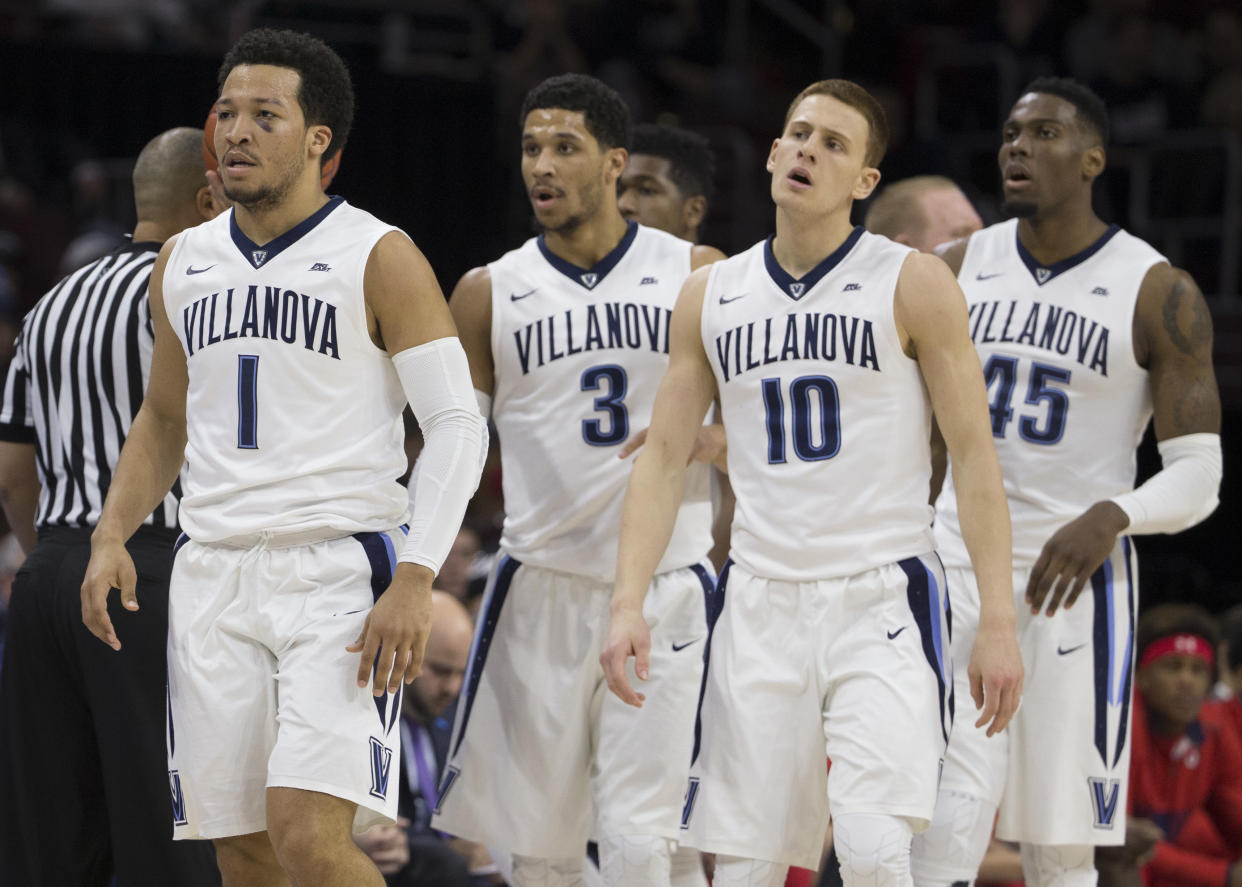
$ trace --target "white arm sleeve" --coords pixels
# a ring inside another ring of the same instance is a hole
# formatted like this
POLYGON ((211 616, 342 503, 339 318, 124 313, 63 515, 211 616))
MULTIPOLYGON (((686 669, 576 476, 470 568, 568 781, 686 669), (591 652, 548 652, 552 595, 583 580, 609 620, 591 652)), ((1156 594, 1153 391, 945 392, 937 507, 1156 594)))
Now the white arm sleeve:
POLYGON ((1134 491, 1111 498, 1131 520, 1124 533, 1134 535, 1178 532, 1201 522, 1216 509, 1222 474, 1222 454, 1219 434, 1195 433, 1168 439, 1157 444, 1163 468, 1134 491))
POLYGON ((460 527, 467 504, 478 485, 488 443, 486 420, 479 413, 465 351, 456 337, 438 339, 393 355, 392 361, 425 440, 410 481, 412 503, 408 537, 398 561, 423 565, 438 573, 460 527))

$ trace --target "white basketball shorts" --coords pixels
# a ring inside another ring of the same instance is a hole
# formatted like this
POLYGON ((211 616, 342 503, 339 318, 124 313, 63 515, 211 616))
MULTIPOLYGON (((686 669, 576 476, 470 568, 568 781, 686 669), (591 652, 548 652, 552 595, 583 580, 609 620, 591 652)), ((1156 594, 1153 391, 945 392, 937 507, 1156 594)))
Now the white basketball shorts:
POLYGON ((939 558, 930 553, 840 579, 811 582, 785 582, 754 577, 730 562, 722 573, 717 594, 723 609, 708 614, 711 630, 694 755, 682 823, 687 844, 708 851, 817 869, 829 814, 859 813, 888 814, 909 819, 917 832, 928 825, 934 808, 940 766, 952 720, 951 665, 949 658, 950 617, 939 558), (824 756, 833 760, 829 774, 824 756))
POLYGON ((503 555, 493 572, 480 613, 433 824, 438 829, 521 855, 549 858, 580 857, 592 835, 653 835, 677 839, 706 639, 705 598, 714 592, 714 579, 706 563, 657 575, 645 601, 644 614, 651 631, 649 680, 637 681, 630 660, 629 679, 647 698, 641 710, 622 703, 607 687, 599 660, 609 621, 612 584, 522 564, 503 555))
POLYGON ((1052 616, 1031 614, 1024 597, 1030 569, 1016 570, 1013 581, 1019 640, 1026 672, 1022 705, 1004 734, 990 738, 973 724, 978 717, 970 700, 967 670, 979 619, 979 594, 974 574, 965 568, 947 570, 954 615, 953 651, 959 716, 950 739, 943 776, 943 787, 999 803, 998 838, 1042 845, 1118 845, 1123 843, 1130 753, 1130 707, 1137 600, 1137 561, 1130 539, 1123 537, 1068 611, 1062 607, 1052 616))
POLYGON ((179 541, 170 585, 168 660, 168 760, 175 838, 218 838, 266 830, 265 797, 267 787, 291 787, 330 794, 358 804, 354 827, 358 831, 395 819, 400 772, 399 732, 400 692, 377 698, 356 683, 359 654, 344 650, 358 637, 374 600, 388 587, 396 563, 395 552, 403 542, 402 530, 363 534, 304 544, 286 544, 259 537, 251 548, 179 541))

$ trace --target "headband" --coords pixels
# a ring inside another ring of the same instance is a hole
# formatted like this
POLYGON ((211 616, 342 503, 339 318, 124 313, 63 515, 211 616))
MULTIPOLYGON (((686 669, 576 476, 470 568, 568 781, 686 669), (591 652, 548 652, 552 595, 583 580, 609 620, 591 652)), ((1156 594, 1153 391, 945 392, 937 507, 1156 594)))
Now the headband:
POLYGON ((1181 633, 1163 637, 1149 644, 1143 652, 1139 662, 1140 667, 1146 666, 1157 660, 1169 655, 1190 655, 1204 660, 1210 668, 1214 665, 1215 652, 1211 644, 1204 638, 1198 635, 1186 633, 1181 633))

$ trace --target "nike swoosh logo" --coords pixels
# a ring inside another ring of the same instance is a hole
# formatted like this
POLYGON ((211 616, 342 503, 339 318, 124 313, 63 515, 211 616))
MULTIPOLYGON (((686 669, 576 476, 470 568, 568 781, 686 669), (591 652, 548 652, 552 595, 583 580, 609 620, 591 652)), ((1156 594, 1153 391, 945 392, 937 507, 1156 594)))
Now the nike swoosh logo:
POLYGON ((999 272, 995 273, 986 275, 982 273, 978 273, 975 280, 982 281, 992 279, 1003 275, 1003 272, 999 272))
POLYGON ((1067 655, 1087 645, 1083 643, 1069 648, 1063 648, 1059 645, 1057 651, 1058 655, 1067 655))
POLYGON ((203 273, 214 267, 214 262, 213 264, 202 268, 187 267, 186 272, 187 275, 191 275, 203 273))
POLYGON ((680 644, 672 643, 672 648, 673 652, 677 652, 685 648, 698 642, 702 638, 696 638, 694 640, 680 644))
POLYGON ((515 302, 525 298, 533 294, 537 289, 532 289, 522 294, 518 294, 510 293, 510 300, 515 302))
POLYGON ((719 304, 724 305, 745 297, 745 296, 749 294, 744 294, 736 296, 729 298, 725 298, 723 295, 719 297, 719 304))
POLYGON ((886 632, 888 640, 894 639, 904 631, 908 626, 903 626, 895 631, 886 632))

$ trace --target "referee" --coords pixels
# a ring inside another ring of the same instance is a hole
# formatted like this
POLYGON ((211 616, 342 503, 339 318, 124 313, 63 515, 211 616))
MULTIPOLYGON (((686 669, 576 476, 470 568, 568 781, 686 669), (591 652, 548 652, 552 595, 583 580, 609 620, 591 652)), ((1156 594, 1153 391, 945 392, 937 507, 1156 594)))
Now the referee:
POLYGON ((133 173, 137 223, 130 243, 70 274, 40 300, 24 320, 0 405, 0 501, 28 556, 13 584, 0 682, 0 884, 28 887, 105 886, 115 878, 116 887, 191 886, 220 884, 210 844, 171 841, 173 823, 165 744, 167 589, 177 528, 178 485, 148 519, 127 546, 138 568, 139 611, 111 613, 124 647, 118 654, 93 638, 81 621, 80 589, 90 552, 90 534, 98 518, 120 449, 144 395, 154 345, 146 285, 162 241, 217 214, 205 182, 200 129, 178 128, 156 137, 140 152, 133 173))

